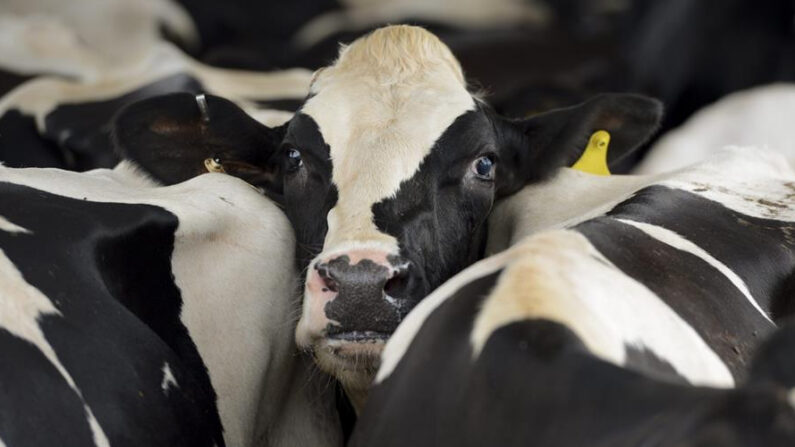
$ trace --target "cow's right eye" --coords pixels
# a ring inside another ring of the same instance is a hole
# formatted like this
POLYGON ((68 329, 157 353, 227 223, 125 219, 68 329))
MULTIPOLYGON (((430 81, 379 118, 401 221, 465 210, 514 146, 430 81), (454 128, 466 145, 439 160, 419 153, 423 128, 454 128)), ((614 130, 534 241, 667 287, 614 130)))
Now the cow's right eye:
POLYGON ((299 169, 303 164, 301 153, 297 149, 291 148, 286 152, 287 158, 287 168, 288 172, 293 172, 299 169))
POLYGON ((486 180, 493 180, 494 176, 494 172, 495 162, 493 156, 484 156, 477 159, 472 163, 471 168, 472 170, 479 179, 486 180))

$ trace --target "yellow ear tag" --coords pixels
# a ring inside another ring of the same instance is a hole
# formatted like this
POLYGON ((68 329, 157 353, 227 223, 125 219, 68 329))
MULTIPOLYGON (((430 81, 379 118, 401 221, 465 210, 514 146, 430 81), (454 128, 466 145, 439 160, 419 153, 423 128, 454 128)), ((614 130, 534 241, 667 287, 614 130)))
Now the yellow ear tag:
POLYGON ((582 155, 572 167, 573 168, 588 173, 607 176, 611 174, 607 165, 607 153, 610 140, 610 135, 607 131, 599 130, 592 134, 586 147, 582 155))
POLYGON ((224 173, 226 172, 219 158, 208 158, 204 160, 204 165, 207 171, 211 173, 224 173))

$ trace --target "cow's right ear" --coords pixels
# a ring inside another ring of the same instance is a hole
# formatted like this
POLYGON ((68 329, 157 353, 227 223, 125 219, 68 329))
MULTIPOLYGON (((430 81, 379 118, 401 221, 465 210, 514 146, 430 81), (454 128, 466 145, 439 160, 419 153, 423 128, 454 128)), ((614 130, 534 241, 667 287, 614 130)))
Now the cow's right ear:
POLYGON ((661 102, 648 97, 632 94, 602 94, 575 106, 554 110, 516 121, 498 120, 497 128, 502 130, 503 142, 500 154, 501 161, 497 166, 497 190, 499 196, 510 195, 530 183, 538 181, 550 176, 560 167, 571 166, 582 156, 594 134, 599 131, 605 131, 610 137, 609 149, 603 162, 610 166, 614 166, 648 140, 658 128, 662 117, 663 109, 661 102))
POLYGON ((132 104, 121 110, 113 122, 113 142, 120 158, 132 161, 155 179, 167 185, 178 183, 207 172, 223 172, 240 178, 264 190, 272 196, 279 196, 281 192, 281 165, 275 155, 281 143, 285 127, 270 128, 253 119, 235 104, 218 96, 175 93, 146 99, 132 104))

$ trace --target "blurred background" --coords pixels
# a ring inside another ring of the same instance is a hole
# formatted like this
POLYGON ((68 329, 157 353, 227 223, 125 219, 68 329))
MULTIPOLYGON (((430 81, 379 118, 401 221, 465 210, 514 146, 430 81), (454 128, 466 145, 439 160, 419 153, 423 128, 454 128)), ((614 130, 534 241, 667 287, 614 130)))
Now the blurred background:
MULTIPOLYGON (((111 165, 116 161, 107 147, 109 119, 118 108, 136 99, 170 91, 207 91, 240 100, 252 114, 271 109, 289 113, 300 105, 303 89, 312 71, 333 61, 340 45, 384 24, 409 23, 427 27, 448 44, 460 61, 474 90, 482 93, 498 112, 515 118, 576 103, 602 91, 639 92, 660 98, 667 108, 662 132, 681 124, 697 110, 736 90, 795 79, 795 0, 289 0, 66 0, 0 0, 0 96, 0 157, 7 165, 49 165, 80 170, 111 165), (278 73, 293 69, 293 83, 283 88, 265 83, 258 93, 242 93, 240 72, 278 73), (24 86, 42 77, 61 78, 73 86, 24 86), (35 137, 39 139, 21 150, 18 142, 35 137), (171 83, 140 91, 168 77, 171 83), (193 80, 172 80, 179 71, 193 80), (9 147, 11 133, 17 136, 14 147, 9 147), (218 80, 230 72, 232 81, 218 80), (46 155, 31 158, 39 150, 46 155)), ((623 169, 627 170, 642 156, 642 152, 623 169)))

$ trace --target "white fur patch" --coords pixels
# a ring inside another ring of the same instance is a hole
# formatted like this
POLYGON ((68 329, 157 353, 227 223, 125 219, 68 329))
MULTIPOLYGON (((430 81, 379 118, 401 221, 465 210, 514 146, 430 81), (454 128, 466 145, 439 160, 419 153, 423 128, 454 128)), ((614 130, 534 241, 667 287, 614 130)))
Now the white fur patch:
POLYGON ((790 390, 788 394, 788 399, 791 406, 795 409, 795 388, 794 388, 790 390))
POLYGON ((15 72, 57 74, 74 77, 83 80, 95 80, 109 73, 122 73, 136 67, 154 45, 161 40, 160 28, 164 27, 187 44, 195 47, 198 43, 198 34, 188 13, 178 3, 168 0, 141 0, 133 2, 122 0, 72 0, 67 3, 57 0, 4 0, 0 23, 0 65, 15 72))
POLYGON ((723 362, 695 331, 692 327, 650 290, 614 266, 596 250, 584 236, 571 230, 556 230, 532 236, 508 251, 516 253, 514 260, 507 267, 476 319, 471 337, 475 358, 479 354, 488 339, 494 331, 508 324, 527 319, 538 318, 559 322, 575 332, 592 353, 619 366, 626 364, 626 345, 644 348, 666 361, 681 375, 694 384, 722 387, 734 386, 733 377, 723 362))
POLYGON ((640 230, 651 237, 672 247, 689 253, 698 257, 721 273, 742 293, 753 307, 767 320, 771 323, 774 323, 753 297, 744 281, 728 267, 700 247, 678 234, 672 231, 659 226, 623 219, 616 219, 619 221, 632 226, 640 230))
POLYGON ((791 199, 795 193, 795 173, 782 155, 774 151, 747 147, 729 147, 717 152, 707 161, 681 171, 670 174, 658 184, 688 191, 719 203, 736 212, 759 218, 791 222, 795 220, 795 201, 791 199))
POLYGON ((715 150, 729 145, 746 146, 765 146, 774 148, 788 159, 790 164, 795 167, 795 141, 791 118, 795 113, 795 84, 771 84, 730 94, 715 103, 703 108, 693 115, 681 126, 665 134, 657 141, 634 171, 638 174, 652 174, 672 171, 709 158, 715 150))
POLYGON ((162 368, 163 378, 161 384, 161 388, 164 393, 167 393, 170 387, 179 387, 179 386, 169 366, 168 362, 165 362, 162 368))
POLYGON ((11 222, 2 216, 0 216, 0 231, 3 231, 11 233, 17 233, 32 234, 30 230, 26 229, 11 222))
POLYGON ((50 300, 37 289, 26 282, 23 276, 1 249, 0 252, 0 298, 0 327, 17 337, 27 341, 37 347, 56 369, 82 401, 86 415, 93 437, 96 446, 101 447, 109 446, 107 438, 82 396, 81 392, 66 369, 61 363, 52 347, 46 339, 39 326, 38 318, 48 315, 61 315, 50 300))
POLYGON ((638 190, 654 182, 654 176, 627 176, 615 175, 607 177, 599 176, 568 168, 562 168, 556 176, 543 183, 528 186, 513 195, 497 203, 489 218, 486 255, 502 251, 528 236, 543 230, 565 228, 573 226, 590 219, 604 214, 620 203, 630 198, 638 190))
POLYGON ((779 153, 750 147, 743 148, 729 147, 715 152, 708 160, 681 170, 654 175, 615 175, 606 177, 587 174, 567 168, 561 169, 557 175, 545 182, 528 186, 497 204, 489 219, 489 232, 486 254, 495 253, 505 249, 527 236, 544 230, 570 227, 603 214, 634 195, 636 191, 654 184, 687 191, 719 203, 735 211, 755 217, 795 222, 795 204, 790 197, 795 191, 795 174, 779 153))

